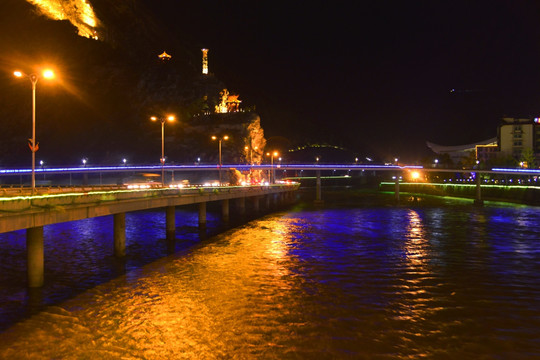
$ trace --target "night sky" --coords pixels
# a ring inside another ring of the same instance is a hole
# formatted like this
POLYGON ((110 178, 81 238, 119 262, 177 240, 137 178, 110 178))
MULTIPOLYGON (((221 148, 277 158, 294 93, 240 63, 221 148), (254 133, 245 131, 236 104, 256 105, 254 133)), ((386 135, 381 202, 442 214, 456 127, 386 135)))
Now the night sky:
POLYGON ((526 117, 540 115, 540 3, 533 1, 379 1, 374 2, 326 1, 299 2, 295 1, 203 1, 181 2, 175 0, 145 1, 166 31, 192 46, 209 48, 209 70, 227 84, 232 92, 238 92, 246 105, 257 105, 267 137, 280 136, 307 142, 323 141, 382 158, 395 157, 417 159, 428 153, 425 140, 448 145, 466 144, 495 137, 501 116, 526 117))

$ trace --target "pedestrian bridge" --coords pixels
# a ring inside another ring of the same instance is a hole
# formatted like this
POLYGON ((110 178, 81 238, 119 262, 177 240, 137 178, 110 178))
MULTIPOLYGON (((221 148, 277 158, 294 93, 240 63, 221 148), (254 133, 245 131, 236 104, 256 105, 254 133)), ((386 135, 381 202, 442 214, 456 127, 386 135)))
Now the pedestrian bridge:
POLYGON ((123 188, 111 189, 73 188, 57 192, 49 191, 44 195, 24 196, 8 196, 0 197, 0 233, 18 230, 27 229, 28 283, 30 287, 39 287, 43 285, 43 259, 44 255, 43 242, 43 227, 52 224, 110 215, 114 215, 114 254, 119 257, 125 256, 125 213, 135 211, 162 208, 166 209, 166 233, 169 235, 175 231, 175 206, 199 204, 199 226, 204 227, 206 223, 206 203, 213 201, 221 201, 223 218, 228 221, 229 213, 229 201, 234 200, 239 213, 243 214, 246 210, 246 199, 250 202, 251 209, 256 213, 262 206, 269 207, 276 204, 293 201, 295 192, 298 188, 299 184, 274 184, 264 186, 203 187, 173 188, 158 188, 131 190, 123 188))

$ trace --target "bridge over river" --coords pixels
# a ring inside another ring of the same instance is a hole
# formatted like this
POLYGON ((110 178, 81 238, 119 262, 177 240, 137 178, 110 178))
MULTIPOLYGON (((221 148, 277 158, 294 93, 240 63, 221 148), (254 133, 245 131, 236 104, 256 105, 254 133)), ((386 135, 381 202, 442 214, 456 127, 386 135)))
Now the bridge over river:
POLYGON ((168 165, 163 167, 170 181, 164 183, 173 182, 175 173, 202 172, 216 173, 220 171, 234 169, 245 172, 259 170, 267 172, 272 184, 249 186, 188 187, 184 188, 161 186, 144 189, 130 189, 125 185, 102 184, 103 174, 107 174, 107 180, 114 179, 110 174, 124 175, 139 172, 159 173, 163 166, 130 166, 39 168, 35 170, 37 176, 54 176, 57 181, 69 177, 69 187, 49 186, 33 189, 23 186, 23 178, 31 176, 31 169, 0 169, 0 178, 4 184, 13 184, 0 188, 0 233, 23 229, 27 230, 28 276, 28 286, 39 287, 43 285, 43 226, 51 224, 109 215, 114 216, 114 254, 119 257, 125 256, 125 214, 132 211, 164 208, 166 212, 166 233, 174 233, 175 225, 175 206, 198 204, 199 210, 199 226, 204 227, 206 220, 206 204, 211 201, 220 201, 222 205, 222 215, 226 220, 229 216, 229 202, 234 199, 241 214, 246 211, 246 199, 250 200, 252 209, 258 213, 261 202, 268 207, 273 203, 292 201, 299 184, 274 183, 276 171, 287 172, 287 176, 299 171, 313 172, 316 179, 316 202, 322 202, 321 189, 321 172, 327 171, 347 173, 356 172, 392 172, 395 184, 394 191, 397 202, 399 199, 400 179, 405 172, 419 171, 437 173, 475 173, 476 191, 476 203, 481 205, 481 174, 491 174, 527 176, 540 176, 540 170, 528 169, 442 169, 432 168, 426 169, 419 166, 340 164, 282 164, 260 165, 197 165, 168 165), (72 177, 81 175, 87 180, 89 175, 99 174, 99 186, 73 186, 72 177), (14 186, 14 179, 19 179, 20 186, 14 186))
POLYGON ((13 192, 7 192, 5 196, 0 198, 0 233, 26 229, 28 283, 29 287, 42 287, 44 279, 44 254, 43 227, 52 224, 110 215, 114 216, 114 254, 119 257, 125 256, 126 225, 125 218, 126 212, 159 208, 164 208, 166 213, 166 231, 169 236, 175 232, 175 206, 198 204, 199 212, 199 226, 204 227, 206 223, 206 206, 209 201, 221 201, 222 215, 226 221, 229 216, 229 203, 233 199, 240 214, 246 212, 246 200, 250 201, 251 208, 256 214, 261 206, 269 207, 273 204, 293 201, 295 192, 298 188, 298 184, 274 184, 264 186, 230 186, 173 188, 163 187, 144 189, 127 189, 127 187, 93 187, 49 188, 46 192, 42 190, 35 195, 18 195, 13 192))

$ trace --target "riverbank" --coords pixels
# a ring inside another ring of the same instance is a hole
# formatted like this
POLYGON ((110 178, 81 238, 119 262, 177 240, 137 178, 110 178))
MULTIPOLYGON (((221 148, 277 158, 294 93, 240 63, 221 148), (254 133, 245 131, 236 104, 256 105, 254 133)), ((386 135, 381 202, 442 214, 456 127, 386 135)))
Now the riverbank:
MULTIPOLYGON (((540 206, 540 187, 535 186, 513 185, 508 186, 504 185, 495 185, 481 184, 481 191, 482 199, 492 201, 517 203, 527 205, 540 206)), ((476 184, 470 184, 409 183, 399 183, 400 195, 405 196, 407 195, 412 196, 419 194, 456 197, 468 199, 475 199, 476 195, 476 184)), ((381 182, 378 189, 382 192, 394 192, 395 184, 391 182, 381 182)))

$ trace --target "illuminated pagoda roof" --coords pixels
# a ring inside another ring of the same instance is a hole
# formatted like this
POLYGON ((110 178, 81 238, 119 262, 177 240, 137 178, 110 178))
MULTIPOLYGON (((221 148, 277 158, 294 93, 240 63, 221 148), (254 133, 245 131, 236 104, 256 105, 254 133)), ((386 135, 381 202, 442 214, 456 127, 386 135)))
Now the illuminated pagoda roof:
POLYGON ((157 56, 161 59, 159 60, 165 61, 169 60, 173 57, 172 56, 168 54, 165 51, 161 54, 157 56))

